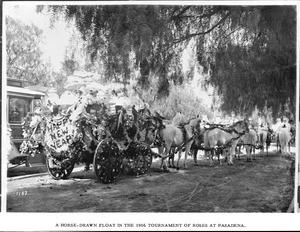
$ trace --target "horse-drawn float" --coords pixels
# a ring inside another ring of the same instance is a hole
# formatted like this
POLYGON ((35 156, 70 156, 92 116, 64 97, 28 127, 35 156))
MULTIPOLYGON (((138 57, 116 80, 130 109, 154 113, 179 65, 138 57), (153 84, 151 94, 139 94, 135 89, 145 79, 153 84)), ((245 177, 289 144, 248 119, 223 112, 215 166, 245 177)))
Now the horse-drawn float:
POLYGON ((64 113, 60 113, 56 115, 45 115, 41 110, 28 114, 23 123, 23 135, 25 139, 21 146, 21 152, 29 154, 33 156, 39 153, 44 153, 46 158, 46 163, 49 174, 55 179, 66 179, 72 172, 75 164, 84 163, 88 166, 92 163, 95 174, 101 183, 110 183, 115 181, 117 175, 122 172, 125 173, 139 175, 147 172, 152 162, 152 152, 146 138, 146 133, 149 128, 143 114, 135 111, 134 115, 123 107, 119 107, 114 113, 110 113, 107 106, 103 103, 82 104, 82 102, 71 107, 64 113), (95 114, 90 112, 98 112, 95 114))

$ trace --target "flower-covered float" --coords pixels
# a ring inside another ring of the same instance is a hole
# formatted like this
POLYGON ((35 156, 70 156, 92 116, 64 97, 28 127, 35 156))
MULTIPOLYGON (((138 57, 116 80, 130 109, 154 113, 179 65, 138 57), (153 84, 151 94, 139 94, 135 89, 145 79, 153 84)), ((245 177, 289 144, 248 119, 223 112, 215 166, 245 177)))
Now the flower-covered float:
POLYGON ((92 93, 81 97, 77 103, 71 106, 63 112, 47 113, 41 109, 37 109, 33 113, 29 113, 23 122, 23 135, 25 139, 20 148, 21 153, 33 156, 41 153, 45 155, 47 168, 50 175, 55 179, 66 179, 72 172, 75 164, 85 163, 88 168, 91 163, 98 179, 103 183, 109 183, 114 182, 117 175, 122 172, 125 173, 139 175, 145 173, 151 165, 153 153, 150 148, 151 140, 147 135, 153 128, 150 122, 147 118, 147 110, 143 109, 136 111, 134 106, 125 107, 111 103, 107 104, 97 98, 92 93))

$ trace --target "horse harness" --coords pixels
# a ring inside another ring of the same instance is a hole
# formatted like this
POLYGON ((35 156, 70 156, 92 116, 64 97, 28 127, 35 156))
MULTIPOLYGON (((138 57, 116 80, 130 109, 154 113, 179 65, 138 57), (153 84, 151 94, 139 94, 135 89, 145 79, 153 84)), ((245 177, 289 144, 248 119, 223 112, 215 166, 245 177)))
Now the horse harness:
MULTIPOLYGON (((198 136, 198 132, 195 131, 193 127, 192 128, 192 134, 193 134, 187 141, 187 132, 185 128, 185 124, 186 125, 190 123, 181 123, 178 127, 181 131, 183 135, 183 143, 176 147, 177 149, 174 151, 176 152, 181 149, 187 144, 191 141, 197 136, 198 136)), ((165 125, 161 124, 163 123, 161 121, 158 127, 155 132, 155 140, 154 144, 158 146, 161 146, 165 144, 165 142, 163 138, 162 137, 161 133, 164 128, 165 130, 165 125)))
POLYGON ((206 128, 206 132, 208 130, 219 129, 231 134, 234 132, 235 133, 239 135, 237 137, 232 138, 224 144, 222 145, 220 145, 216 148, 209 148, 202 146, 200 148, 201 150, 210 151, 217 149, 221 149, 222 150, 227 148, 231 146, 233 141, 240 139, 240 137, 244 135, 247 131, 247 130, 242 131, 244 132, 239 132, 234 128, 224 126, 226 125, 218 124, 209 124, 213 126, 212 127, 206 128))

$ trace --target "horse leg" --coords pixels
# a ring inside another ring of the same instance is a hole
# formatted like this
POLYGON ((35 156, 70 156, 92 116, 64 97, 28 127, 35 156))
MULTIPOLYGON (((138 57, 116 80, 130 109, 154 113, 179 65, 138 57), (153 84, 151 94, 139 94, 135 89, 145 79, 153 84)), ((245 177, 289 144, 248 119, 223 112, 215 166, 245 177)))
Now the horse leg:
POLYGON ((251 149, 247 144, 246 149, 246 156, 247 156, 246 160, 247 162, 251 162, 252 161, 251 158, 251 149))
POLYGON ((173 147, 173 149, 172 147, 170 151, 171 153, 171 161, 172 159, 171 167, 174 168, 175 168, 174 159, 175 161, 175 147, 173 147))
POLYGON ((261 144, 262 148, 261 146, 261 153, 263 156, 264 150, 264 144, 262 140, 261 144))
POLYGON ((181 149, 178 150, 178 155, 177 166, 177 170, 179 170, 179 163, 181 156, 181 149))
POLYGON ((285 156, 286 158, 291 156, 289 149, 288 151, 289 144, 286 144, 285 149, 285 156))
POLYGON ((217 153, 216 151, 218 159, 218 163, 221 165, 222 164, 221 161, 220 156, 224 151, 222 148, 221 152, 219 149, 217 153))
POLYGON ((280 153, 282 153, 282 149, 279 139, 279 134, 278 137, 278 149, 280 153))
POLYGON ((160 169, 162 169, 163 165, 163 159, 164 147, 162 146, 160 147, 158 147, 158 154, 161 155, 161 162, 160 169))
POLYGON ((250 148, 250 154, 253 160, 256 160, 255 151, 254 149, 250 148))
POLYGON ((288 158, 290 154, 289 155, 288 148, 288 144, 286 144, 285 149, 285 158, 288 158))
POLYGON ((233 157, 235 154, 235 147, 230 147, 229 151, 231 152, 229 154, 228 165, 233 165, 233 157))
MULTIPOLYGON (((186 145, 186 147, 184 161, 183 165, 184 169, 188 169, 186 162, 187 161, 187 157, 190 152, 191 143, 190 143, 186 145)), ((197 160, 196 161, 197 163, 197 160)))
POLYGON ((172 168, 175 168, 176 167, 174 163, 175 159, 175 151, 174 149, 172 160, 172 168))
POLYGON ((277 148, 277 152, 282 150, 281 149, 281 148, 279 140, 279 135, 277 135, 276 144, 277 148))
POLYGON ((228 161, 228 152, 227 148, 225 149, 224 149, 222 153, 224 156, 224 162, 227 163, 228 161))
POLYGON ((286 159, 286 146, 283 146, 282 150, 282 154, 286 159))
POLYGON ((220 157, 220 156, 224 154, 225 150, 223 149, 217 148, 215 151, 216 156, 217 156, 218 162, 221 166, 222 163, 220 157))
POLYGON ((197 166, 198 166, 197 159, 198 149, 194 149, 193 151, 193 155, 194 165, 197 166))
POLYGON ((166 153, 167 155, 169 151, 169 149, 167 153, 167 148, 166 148, 163 146, 162 146, 158 148, 159 152, 159 154, 162 154, 161 161, 160 169, 167 171, 168 169, 166 163, 166 153))
POLYGON ((171 168, 172 168, 172 165, 173 163, 174 165, 174 151, 171 147, 170 152, 169 156, 170 155, 168 158, 168 167, 171 168), (172 162, 172 164, 170 163, 172 162))
POLYGON ((264 151, 266 145, 266 142, 264 136, 264 134, 261 134, 261 146, 262 144, 261 152, 263 155, 264 151))
POLYGON ((210 167, 214 166, 213 157, 215 151, 213 148, 210 152, 209 150, 209 166, 212 166, 210 167))
POLYGON ((168 168, 166 162, 166 158, 162 157, 161 160, 161 164, 160 169, 166 171, 168 170, 168 168))
POLYGON ((172 163, 174 158, 173 156, 172 158, 173 154, 169 154, 171 155, 168 157, 168 167, 171 168, 172 168, 171 161, 172 163))

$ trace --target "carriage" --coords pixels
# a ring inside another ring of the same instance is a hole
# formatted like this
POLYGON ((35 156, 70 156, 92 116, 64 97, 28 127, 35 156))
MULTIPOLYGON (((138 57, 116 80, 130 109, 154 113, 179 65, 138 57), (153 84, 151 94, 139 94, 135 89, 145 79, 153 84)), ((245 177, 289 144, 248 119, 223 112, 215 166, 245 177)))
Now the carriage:
POLYGON ((28 153, 32 156, 41 153, 45 154, 48 172, 52 178, 57 180, 62 179, 66 179, 73 171, 75 164, 85 163, 86 165, 93 164, 93 168, 97 178, 103 183, 113 183, 119 173, 139 175, 144 174, 151 166, 153 153, 150 148, 150 144, 146 139, 145 135, 148 128, 142 115, 130 115, 123 107, 119 107, 112 115, 107 112, 108 107, 103 103, 91 103, 64 113, 60 113, 56 115, 46 115, 39 111, 28 114, 23 123, 23 135, 25 140, 21 146, 21 153, 28 153))

